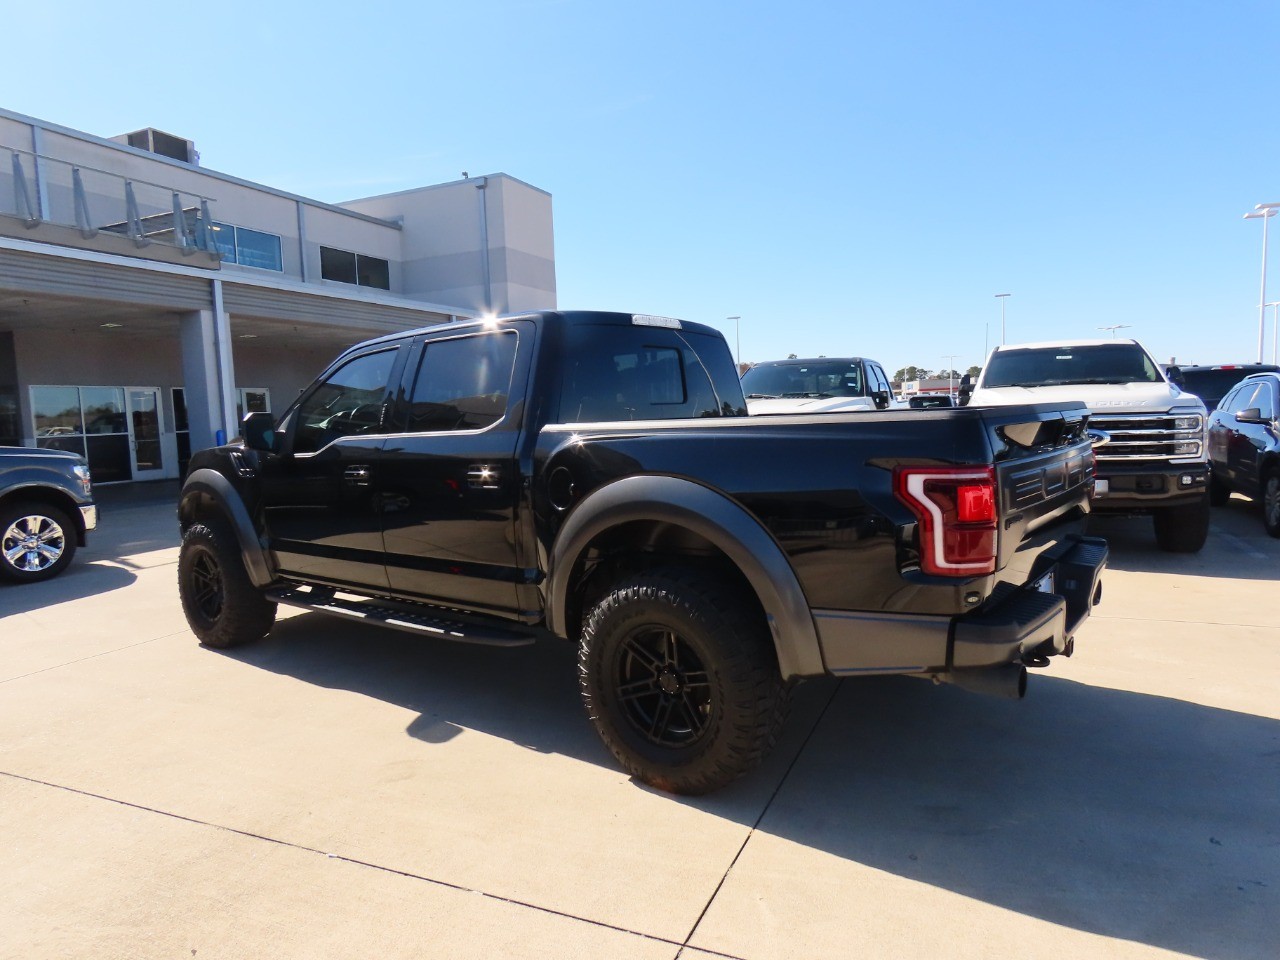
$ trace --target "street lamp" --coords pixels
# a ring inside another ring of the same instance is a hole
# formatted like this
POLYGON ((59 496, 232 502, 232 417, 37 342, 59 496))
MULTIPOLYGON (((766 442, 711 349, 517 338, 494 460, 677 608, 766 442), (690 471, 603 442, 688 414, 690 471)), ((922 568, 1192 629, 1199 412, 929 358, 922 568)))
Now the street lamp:
POLYGON ((1273 357, 1272 361, 1273 365, 1277 363, 1277 337, 1280 330, 1277 326, 1278 313, 1280 313, 1280 301, 1267 302, 1266 306, 1273 307, 1273 357))
POLYGON ((741 364, 740 353, 740 330, 739 326, 740 316, 728 316, 725 320, 731 320, 735 322, 735 365, 740 369, 741 364))
POLYGON ((1106 331, 1107 330, 1111 331, 1113 340, 1116 336, 1115 330, 1128 328, 1132 325, 1124 324, 1115 324, 1117 325, 1101 326, 1097 327, 1097 329, 1106 331))
POLYGON ((1005 325, 1005 302, 1011 294, 1007 293, 993 295, 1001 301, 1001 345, 1006 344, 1005 325))
POLYGON ((1262 257, 1261 278, 1259 308, 1258 355, 1258 363, 1262 363, 1263 357, 1264 329, 1265 324, 1267 249, 1267 222, 1276 212, 1276 208, 1280 207, 1280 203, 1272 203, 1256 204, 1254 211, 1244 214, 1243 219, 1254 219, 1259 218, 1263 220, 1262 257))

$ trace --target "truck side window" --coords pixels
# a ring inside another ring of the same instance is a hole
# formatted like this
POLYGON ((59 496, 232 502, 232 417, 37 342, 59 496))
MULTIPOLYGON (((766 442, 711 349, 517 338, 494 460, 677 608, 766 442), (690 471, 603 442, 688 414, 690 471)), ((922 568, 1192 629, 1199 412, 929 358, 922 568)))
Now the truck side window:
POLYGON ((311 453, 319 450, 340 437, 381 432, 386 388, 397 350, 393 348, 359 356, 345 363, 321 383, 302 401, 295 415, 297 424, 293 447, 293 453, 311 453))
POLYGON ((743 415, 742 390, 729 362, 724 370, 705 369, 699 345, 705 346, 708 364, 730 358, 722 344, 694 334, 679 336, 647 329, 584 328, 573 331, 561 389, 560 420, 565 423, 626 420, 671 419, 743 415), (715 376, 720 388, 713 387, 711 376, 715 376))
POLYGON ((430 341, 426 344, 412 390, 407 427, 408 432, 431 432, 481 429, 499 421, 507 408, 517 342, 515 331, 430 341))

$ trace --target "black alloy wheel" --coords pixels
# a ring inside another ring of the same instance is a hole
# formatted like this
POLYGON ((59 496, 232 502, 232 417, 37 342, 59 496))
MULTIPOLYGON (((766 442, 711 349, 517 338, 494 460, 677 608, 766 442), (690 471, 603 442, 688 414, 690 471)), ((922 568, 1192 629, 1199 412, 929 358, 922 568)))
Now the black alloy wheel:
POLYGON ((249 579, 235 537, 225 523, 217 519, 192 524, 184 533, 178 561, 179 594, 188 624, 203 645, 220 649, 229 648, 260 639, 270 631, 276 615, 276 604, 267 600, 249 579))
POLYGON ((580 686, 584 705, 601 739, 626 771, 645 783, 669 792, 696 795, 720 788, 757 766, 773 747, 786 715, 790 689, 781 677, 768 625, 754 595, 743 587, 707 573, 679 567, 624 574, 587 613, 579 645, 580 686))
POLYGON ((655 625, 636 629, 621 642, 617 666, 616 695, 626 717, 635 732, 659 747, 684 748, 696 743, 709 729, 712 706, 708 673, 691 645, 674 631, 655 625))

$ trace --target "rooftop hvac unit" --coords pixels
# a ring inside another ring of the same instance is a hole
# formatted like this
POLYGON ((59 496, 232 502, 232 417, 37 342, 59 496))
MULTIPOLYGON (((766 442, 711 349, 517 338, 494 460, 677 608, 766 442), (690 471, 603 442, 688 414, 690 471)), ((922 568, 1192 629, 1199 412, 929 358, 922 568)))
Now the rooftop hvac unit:
POLYGON ((152 128, 145 129, 111 138, 115 142, 126 143, 130 146, 176 160, 194 165, 198 165, 199 157, 193 142, 152 128))

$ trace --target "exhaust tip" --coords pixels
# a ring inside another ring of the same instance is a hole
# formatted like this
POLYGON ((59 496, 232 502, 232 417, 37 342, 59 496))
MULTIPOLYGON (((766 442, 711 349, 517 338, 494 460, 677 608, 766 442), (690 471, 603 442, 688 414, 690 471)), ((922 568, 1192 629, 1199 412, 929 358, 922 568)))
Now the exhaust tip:
POLYGON ((942 681, 972 692, 1008 699, 1022 699, 1026 696, 1027 682, 1027 669, 1021 662, 988 669, 955 671, 939 676, 942 681))

